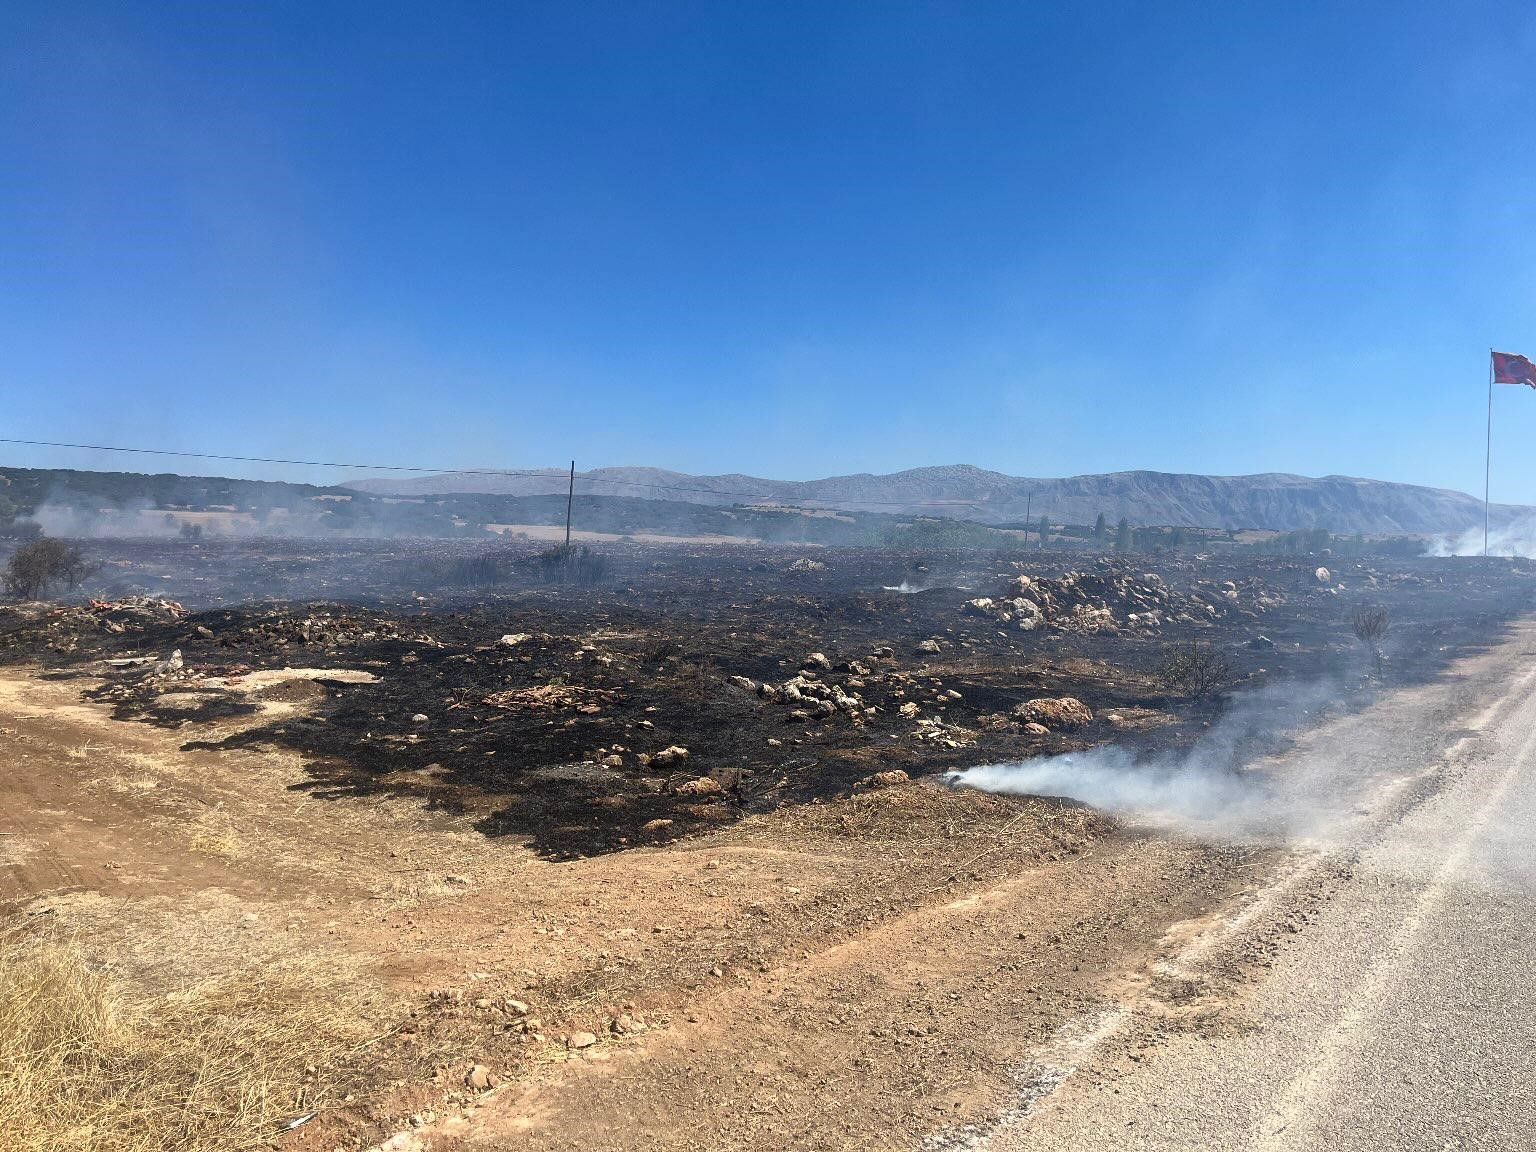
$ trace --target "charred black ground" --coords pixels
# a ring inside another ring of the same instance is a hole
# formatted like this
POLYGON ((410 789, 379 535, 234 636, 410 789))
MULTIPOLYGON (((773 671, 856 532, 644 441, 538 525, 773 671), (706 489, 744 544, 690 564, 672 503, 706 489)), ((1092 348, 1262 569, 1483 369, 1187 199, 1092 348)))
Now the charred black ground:
POLYGON ((428 806, 475 814, 484 833, 525 837, 551 856, 585 854, 674 839, 754 810, 836 794, 884 770, 921 774, 1112 741, 1168 745, 1189 739, 1222 708, 1222 699, 1181 696, 1155 675, 1172 644, 1198 640, 1231 664, 1230 692, 1279 679, 1336 677, 1344 704, 1370 685, 1371 662, 1350 624, 1362 604, 1387 610, 1386 683, 1419 681, 1496 636, 1507 619, 1532 607, 1536 566, 1517 561, 1427 560, 1329 565, 1329 558, 1036 555, 620 545, 604 548, 605 581, 580 587, 548 583, 532 552, 496 552, 487 570, 483 546, 402 543, 106 541, 93 545, 106 567, 86 604, 9 606, 0 616, 0 661, 41 663, 56 675, 90 677, 89 694, 114 703, 117 716, 167 726, 257 712, 240 679, 252 670, 291 667, 367 671, 372 684, 320 677, 271 689, 309 706, 230 736, 227 744, 287 746, 307 757, 311 791, 337 799, 379 792, 415 796, 428 806), (1020 706, 1066 696, 1092 711, 1087 724, 1020 706), (493 584, 462 588, 464 572, 492 572, 493 584))

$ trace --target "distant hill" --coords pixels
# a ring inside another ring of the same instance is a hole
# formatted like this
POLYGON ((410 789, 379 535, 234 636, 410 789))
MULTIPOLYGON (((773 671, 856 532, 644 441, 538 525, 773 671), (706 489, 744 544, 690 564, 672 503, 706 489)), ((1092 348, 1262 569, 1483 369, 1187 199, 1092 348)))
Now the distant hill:
MULTIPOLYGON (((1315 478, 1279 473, 1229 477, 1134 471, 1055 478, 1015 477, 966 465, 916 468, 886 475, 860 474, 805 481, 778 481, 738 474, 699 476, 647 467, 601 468, 577 474, 577 494, 624 496, 712 505, 808 503, 841 509, 950 516, 998 525, 1046 515, 1058 523, 1091 523, 1101 512, 1113 522, 1124 516, 1134 524, 1285 531, 1322 527, 1336 533, 1425 534, 1461 532, 1483 523, 1483 503, 1468 494, 1451 490, 1341 476, 1315 478)), ((557 468, 516 474, 447 473, 422 477, 366 479, 346 486, 376 495, 429 495, 473 493, 525 496, 565 493, 568 475, 557 468)), ((1505 524, 1532 511, 1522 506, 1495 505, 1494 523, 1505 524)))

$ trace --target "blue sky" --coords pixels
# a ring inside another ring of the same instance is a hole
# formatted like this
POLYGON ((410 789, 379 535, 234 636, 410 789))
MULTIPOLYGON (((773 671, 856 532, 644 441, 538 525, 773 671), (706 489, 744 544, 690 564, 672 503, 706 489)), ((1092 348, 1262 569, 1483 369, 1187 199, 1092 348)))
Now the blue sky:
MULTIPOLYGON (((1343 473, 1481 490, 1488 344, 1536 355, 1536 15, 1528 4, 865 4, 43 3, 0 5, 0 377, 4 435, 271 455, 471 466, 639 464, 792 478, 963 462, 1031 476, 1118 470, 1343 473)), ((1509 386, 1496 394, 1495 499, 1536 501, 1536 394, 1509 386)), ((96 453, 3 448, 5 463, 124 467, 96 453)), ((194 469, 325 480, 302 468, 194 469)))

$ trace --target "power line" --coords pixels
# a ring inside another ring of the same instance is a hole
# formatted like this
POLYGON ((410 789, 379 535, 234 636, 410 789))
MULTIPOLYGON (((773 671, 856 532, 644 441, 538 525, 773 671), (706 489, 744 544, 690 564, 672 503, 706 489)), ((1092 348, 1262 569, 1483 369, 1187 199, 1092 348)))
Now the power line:
MULTIPOLYGON (((558 477, 561 473, 552 469, 483 469, 384 464, 367 464, 127 447, 0 437, 0 443, 40 447, 81 449, 97 451, 249 463, 260 463, 404 473, 550 478, 558 477)), ((840 499, 817 504, 783 499, 771 493, 756 493, 692 486, 659 484, 578 474, 574 479, 590 484, 605 484, 617 487, 735 497, 770 502, 785 507, 826 508, 838 505, 925 507, 975 507, 975 501, 923 501, 840 499)))

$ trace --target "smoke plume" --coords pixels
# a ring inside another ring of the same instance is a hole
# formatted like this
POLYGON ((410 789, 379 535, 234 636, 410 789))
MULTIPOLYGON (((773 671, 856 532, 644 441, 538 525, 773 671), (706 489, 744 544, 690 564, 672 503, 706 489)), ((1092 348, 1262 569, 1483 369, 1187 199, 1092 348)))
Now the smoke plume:
POLYGON ((1103 810, 1158 825, 1234 839, 1313 836, 1326 827, 1330 813, 1348 805, 1340 775, 1318 764, 1276 777, 1264 771, 1260 761, 1281 749, 1285 736, 1339 697, 1339 685, 1329 682, 1272 685, 1237 699, 1232 708, 1191 746, 1182 750, 1138 753, 1116 745, 1018 762, 978 766, 950 774, 951 784, 993 792, 1071 798, 1103 810))

